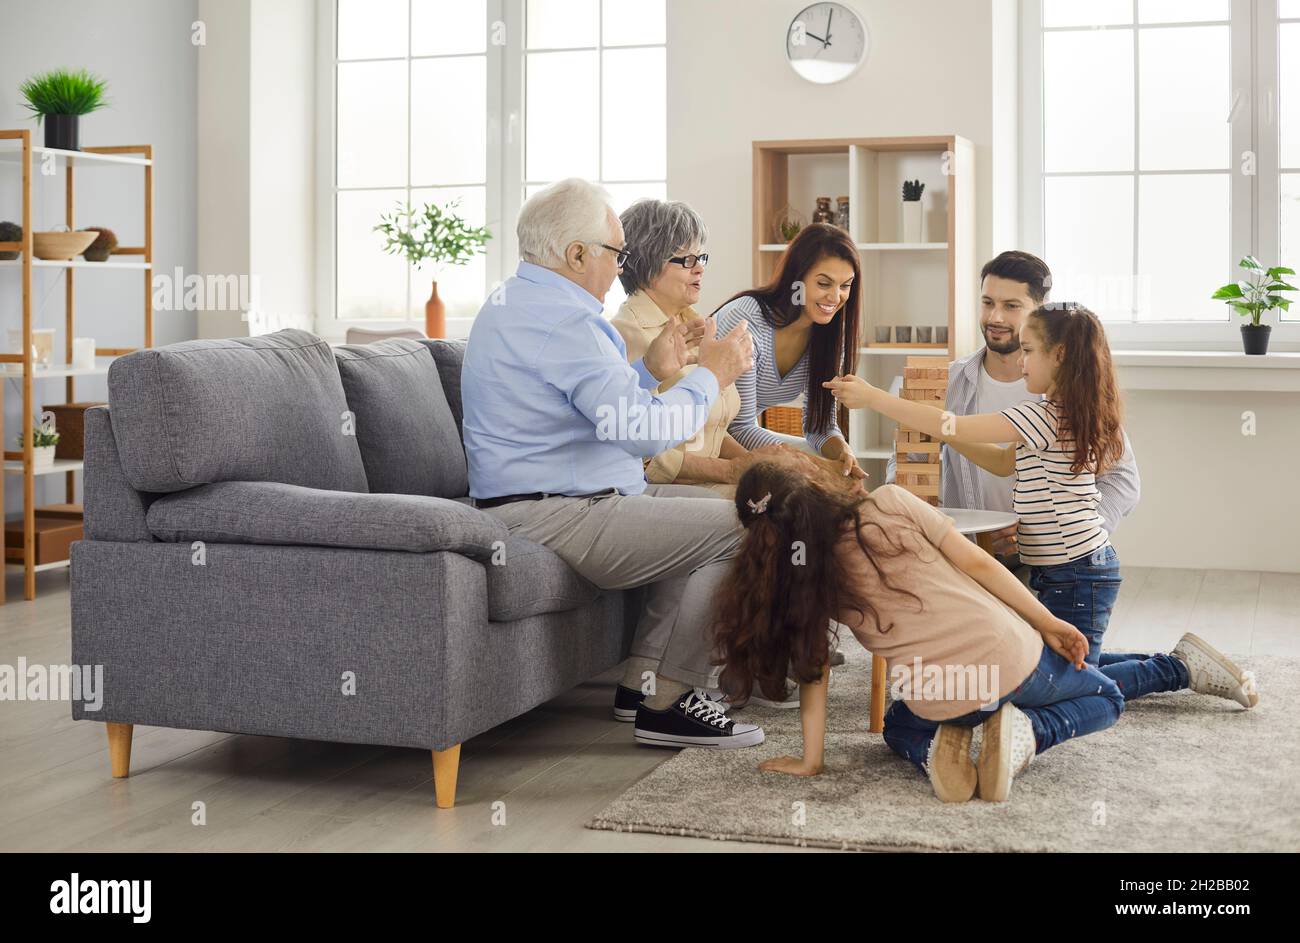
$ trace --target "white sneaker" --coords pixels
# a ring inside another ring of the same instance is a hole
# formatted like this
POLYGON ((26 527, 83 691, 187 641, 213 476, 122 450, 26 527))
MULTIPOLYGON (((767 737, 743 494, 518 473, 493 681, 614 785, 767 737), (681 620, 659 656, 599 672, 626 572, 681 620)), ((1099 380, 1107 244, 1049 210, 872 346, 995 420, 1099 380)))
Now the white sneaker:
POLYGON ((764 707, 779 709, 791 709, 800 707, 800 692, 798 683, 787 679, 787 696, 781 700, 774 700, 766 697, 756 685, 752 691, 747 704, 764 707))
POLYGON ((977 770, 972 758, 972 728, 948 724, 940 724, 931 742, 925 764, 926 770, 937 797, 943 802, 966 802, 974 796, 977 784, 977 770))
POLYGON ((977 765, 979 798, 988 801, 1004 801, 1008 798, 1014 778, 1031 763, 1036 753, 1036 742, 1032 724, 1028 717, 1009 701, 983 723, 983 740, 977 765))
POLYGON ((1188 667, 1190 689, 1197 693, 1209 694, 1236 701, 1247 709, 1257 706, 1259 700, 1254 673, 1241 670, 1230 660, 1202 639, 1191 633, 1185 633, 1170 654, 1179 659, 1188 667))

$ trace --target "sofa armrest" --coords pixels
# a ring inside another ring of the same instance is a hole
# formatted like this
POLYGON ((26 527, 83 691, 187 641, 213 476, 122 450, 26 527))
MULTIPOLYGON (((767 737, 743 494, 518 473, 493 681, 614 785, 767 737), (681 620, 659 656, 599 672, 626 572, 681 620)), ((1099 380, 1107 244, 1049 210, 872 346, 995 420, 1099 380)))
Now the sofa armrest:
POLYGON ((150 506, 146 519, 151 533, 161 541, 297 545, 422 552, 451 551, 482 561, 491 557, 493 542, 508 539, 508 529, 499 520, 472 507, 446 499, 416 495, 360 493, 322 490, 272 482, 217 482, 160 497, 150 506))

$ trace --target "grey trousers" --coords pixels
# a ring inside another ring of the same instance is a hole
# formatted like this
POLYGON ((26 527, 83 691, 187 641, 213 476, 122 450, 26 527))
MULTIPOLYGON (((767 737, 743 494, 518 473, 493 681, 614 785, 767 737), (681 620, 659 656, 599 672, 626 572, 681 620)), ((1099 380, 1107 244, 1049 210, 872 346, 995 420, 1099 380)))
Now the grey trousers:
POLYGON ((601 589, 619 590, 647 586, 646 601, 633 641, 632 655, 658 661, 660 676, 695 686, 713 686, 719 669, 713 665, 713 610, 719 588, 728 573, 743 531, 732 504, 709 489, 685 485, 651 484, 641 496, 611 495, 588 498, 551 497, 536 501, 522 501, 484 509, 506 524, 511 533, 548 547, 580 574, 601 589))

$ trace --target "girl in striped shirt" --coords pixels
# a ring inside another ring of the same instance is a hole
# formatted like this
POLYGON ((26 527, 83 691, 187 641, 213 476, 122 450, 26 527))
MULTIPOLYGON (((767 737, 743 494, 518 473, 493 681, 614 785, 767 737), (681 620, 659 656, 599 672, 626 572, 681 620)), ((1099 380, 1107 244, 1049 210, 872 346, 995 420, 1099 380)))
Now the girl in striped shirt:
POLYGON ((957 416, 921 403, 898 399, 855 376, 842 376, 826 383, 840 403, 850 408, 871 408, 904 425, 947 442, 990 473, 1016 478, 1013 500, 1021 560, 1031 567, 1030 583, 1051 613, 1077 627, 1089 640, 1088 664, 1102 666, 1124 664, 1117 681, 1127 698, 1206 684, 1189 673, 1189 655, 1229 676, 1241 687, 1230 695, 1249 708, 1257 701, 1252 679, 1205 642, 1188 633, 1171 654, 1101 653, 1101 642, 1121 584, 1120 564, 1097 509, 1096 475, 1118 462, 1124 451, 1118 386, 1104 329, 1094 313, 1073 303, 1048 303, 1033 311, 1022 328, 1021 363, 1028 393, 1044 395, 993 414, 957 416))

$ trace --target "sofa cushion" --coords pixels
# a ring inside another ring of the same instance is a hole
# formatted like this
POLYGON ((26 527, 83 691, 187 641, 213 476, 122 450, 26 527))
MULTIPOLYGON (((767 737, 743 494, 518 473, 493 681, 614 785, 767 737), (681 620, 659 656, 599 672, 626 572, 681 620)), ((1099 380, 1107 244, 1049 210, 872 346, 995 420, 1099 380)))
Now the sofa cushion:
POLYGON ((506 622, 550 612, 565 612, 592 603, 599 595, 599 589, 574 571, 554 552, 541 545, 521 537, 513 536, 486 562, 489 620, 497 622, 506 622))
POLYGON ((91 540, 134 541, 152 542, 154 538, 147 525, 146 514, 149 505, 156 495, 137 491, 128 483, 123 473, 114 436, 109 407, 100 406, 87 409, 84 414, 84 469, 83 474, 84 536, 91 540))
POLYGON ((468 494, 467 464, 459 432, 447 402, 437 368, 429 349, 414 340, 390 339, 367 344, 342 346, 334 351, 349 408, 355 415, 356 435, 371 492, 415 494, 452 498, 468 494))
POLYGON ((392 494, 348 493, 266 482, 220 482, 160 497, 148 509, 147 520, 151 533, 161 541, 322 546, 417 552, 450 551, 484 561, 506 546, 508 533, 504 524, 490 515, 460 503, 435 497, 392 494))
POLYGON ((334 357, 327 343, 304 330, 284 330, 272 334, 223 340, 197 340, 133 352, 116 359, 109 368, 108 384, 114 434, 124 474, 137 491, 172 492, 202 484, 224 481, 274 481, 314 488, 354 492, 367 491, 366 475, 357 441, 344 416, 348 409, 334 357))
POLYGON ((441 380, 446 399, 455 421, 457 430, 463 443, 463 414, 461 392, 461 376, 463 362, 467 345, 465 341, 453 341, 440 339, 432 340, 426 339, 418 342, 428 347, 433 355, 441 380))

